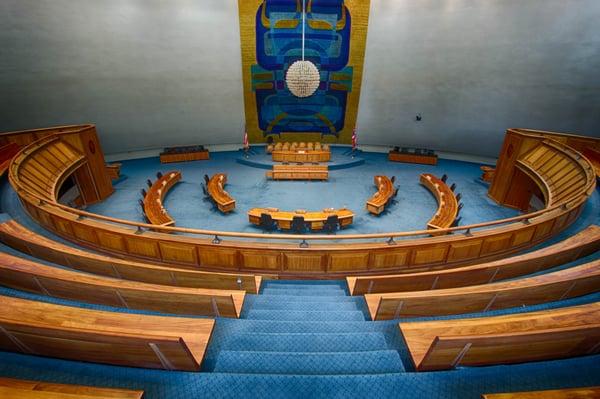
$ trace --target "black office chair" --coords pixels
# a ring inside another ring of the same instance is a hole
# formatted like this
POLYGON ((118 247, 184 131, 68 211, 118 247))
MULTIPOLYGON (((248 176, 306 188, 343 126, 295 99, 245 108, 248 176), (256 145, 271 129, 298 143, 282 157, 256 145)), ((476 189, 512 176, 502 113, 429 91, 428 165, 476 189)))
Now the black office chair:
POLYGON ((202 190, 205 198, 208 198, 209 196, 208 192, 205 185, 202 182, 201 184, 202 190))
POLYGON ((304 233, 306 226, 305 221, 303 216, 294 216, 292 220, 291 227, 292 232, 300 234, 304 233))
POLYGON ((459 214, 464 205, 463 203, 459 203, 458 208, 457 215, 459 214))
POLYGON ((324 224, 323 229, 325 232, 330 233, 335 233, 338 227, 339 223, 339 219, 337 215, 331 215, 329 216, 328 216, 324 224))
POLYGON ((140 191, 143 199, 144 198, 145 198, 147 194, 146 190, 145 189, 141 189, 141 191, 140 191))
POLYGON ((146 182, 148 186, 148 187, 152 187, 152 181, 149 179, 147 179, 147 182, 146 182))
POLYGON ((396 179, 395 175, 394 177, 393 175, 390 180, 391 180, 392 183, 394 183, 396 179))
POLYGON ((456 183, 453 183, 450 187, 451 191, 455 191, 456 187, 456 183))
POLYGON ((160 179, 163 175, 160 171, 156 173, 157 180, 158 179, 160 179))
POLYGON ((422 153, 422 149, 418 148, 415 149, 415 154, 417 155, 421 155, 422 153))
POLYGON ((434 156, 435 154, 434 150, 428 149, 427 151, 427 155, 430 156, 434 156))
POLYGON ((402 153, 406 153, 409 152, 407 147, 402 147, 401 151, 402 153))
POLYGON ((441 177, 442 182, 446 183, 445 182, 447 181, 448 176, 449 175, 445 174, 441 177))
POLYGON ((140 206, 143 213, 145 212, 144 207, 144 202, 141 198, 140 200, 139 198, 138 203, 140 206))
POLYGON ((400 151, 400 147, 399 146, 395 146, 393 149, 394 152, 398 152, 400 151))
POLYGON ((451 227, 455 227, 459 226, 460 222, 462 218, 463 217, 459 217, 455 219, 451 226, 451 227))
POLYGON ((272 231, 276 228, 276 224, 271 215, 267 213, 261 213, 260 218, 259 226, 263 229, 268 231, 272 231))
POLYGON ((460 193, 459 193, 455 196, 457 201, 460 202, 461 198, 462 198, 462 194, 460 193))
POLYGON ((205 183, 208 184, 210 180, 209 176, 206 174, 204 176, 205 183))

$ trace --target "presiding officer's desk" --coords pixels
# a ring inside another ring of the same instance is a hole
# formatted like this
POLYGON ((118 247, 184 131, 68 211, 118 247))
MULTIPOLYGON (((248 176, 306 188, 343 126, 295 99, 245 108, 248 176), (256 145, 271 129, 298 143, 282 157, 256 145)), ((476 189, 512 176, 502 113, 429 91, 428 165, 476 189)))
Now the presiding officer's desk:
POLYGON ((354 213, 347 209, 340 209, 336 210, 331 208, 320 211, 306 211, 302 210, 290 211, 281 211, 277 208, 253 208, 248 211, 249 221, 256 225, 260 225, 261 214, 265 213, 271 215, 272 219, 276 222, 279 229, 286 230, 291 229, 292 221, 294 217, 299 216, 303 217, 305 222, 309 225, 311 230, 319 230, 323 229, 324 224, 328 217, 332 215, 337 215, 339 220, 340 228, 350 225, 353 221, 354 213))

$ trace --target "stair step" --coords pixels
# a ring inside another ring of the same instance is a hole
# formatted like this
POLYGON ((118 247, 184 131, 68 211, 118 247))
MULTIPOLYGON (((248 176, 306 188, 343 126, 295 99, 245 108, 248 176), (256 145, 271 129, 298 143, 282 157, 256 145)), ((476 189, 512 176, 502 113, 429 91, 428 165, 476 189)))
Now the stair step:
POLYGON ((345 290, 346 284, 342 285, 338 284, 305 284, 283 283, 263 283, 261 288, 268 289, 280 289, 311 290, 345 290))
POLYGON ((291 310, 314 311, 354 311, 362 309, 362 305, 351 302, 342 302, 338 303, 334 302, 278 302, 273 301, 271 302, 266 302, 254 303, 250 306, 246 305, 248 310, 256 309, 259 310, 291 310))
POLYGON ((255 374, 259 373, 305 375, 329 375, 397 373, 405 371, 397 351, 389 350, 367 352, 321 353, 298 353, 247 351, 220 351, 214 370, 216 372, 255 374))
POLYGON ((227 340, 221 350, 240 351, 283 352, 352 352, 386 350, 387 348, 384 334, 376 332, 361 332, 359 333, 263 333, 239 334, 227 336, 227 340))
POLYGON ((255 296, 255 303, 264 302, 333 302, 358 302, 362 303, 364 301, 364 297, 360 296, 311 296, 289 295, 276 295, 263 294, 255 296))
POLYGON ((363 311, 339 311, 335 312, 325 311, 311 311, 269 310, 251 309, 246 314, 246 319, 261 320, 277 320, 300 321, 366 321, 363 311))
POLYGON ((261 294, 266 295, 275 295, 298 296, 345 296, 347 295, 346 291, 341 289, 335 290, 328 290, 316 289, 312 290, 304 289, 291 289, 269 288, 265 288, 261 290, 261 294))
MULTIPOLYGON (((377 332, 381 331, 381 326, 389 322, 380 322, 350 321, 300 321, 298 320, 292 321, 234 319, 230 320, 221 319, 216 326, 222 328, 226 326, 228 334, 255 333, 347 333, 370 332, 377 332)), ((395 326, 398 322, 391 321, 395 326)))

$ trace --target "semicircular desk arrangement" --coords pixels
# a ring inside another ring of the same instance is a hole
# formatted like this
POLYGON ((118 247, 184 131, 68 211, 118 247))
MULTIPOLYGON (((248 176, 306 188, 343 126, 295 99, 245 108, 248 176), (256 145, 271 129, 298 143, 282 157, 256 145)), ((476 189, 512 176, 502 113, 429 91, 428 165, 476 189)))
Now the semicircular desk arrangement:
POLYGON ((160 176, 149 188, 148 192, 142 191, 145 193, 142 203, 145 216, 150 224, 165 226, 171 226, 175 224, 175 221, 167 212, 163 205, 165 196, 174 185, 181 180, 181 172, 177 171, 172 171, 160 176))
POLYGON ((531 247, 556 235, 577 219, 586 201, 596 188, 595 172, 589 161, 573 148, 589 146, 600 147, 600 139, 546 132, 518 129, 508 129, 488 195, 500 204, 527 211, 533 193, 545 201, 542 209, 511 218, 437 230, 440 236, 430 237, 431 230, 369 234, 319 235, 265 234, 228 232, 153 225, 108 217, 69 207, 58 202, 57 193, 63 181, 73 174, 84 204, 100 201, 109 196, 113 190, 94 125, 80 125, 0 134, 0 145, 13 142, 24 147, 13 159, 9 168, 9 180, 29 214, 44 227, 77 244, 119 257, 193 269, 235 272, 267 273, 280 276, 337 278, 345 276, 445 269, 499 259, 531 247))

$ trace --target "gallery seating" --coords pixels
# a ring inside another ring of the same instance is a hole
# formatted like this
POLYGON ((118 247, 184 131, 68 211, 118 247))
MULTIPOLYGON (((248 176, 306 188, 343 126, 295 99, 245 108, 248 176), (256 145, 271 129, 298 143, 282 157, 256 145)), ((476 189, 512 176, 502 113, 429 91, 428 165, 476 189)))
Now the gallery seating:
POLYGON ((556 359, 600 353, 600 302, 583 305, 535 312, 518 313, 508 315, 474 318, 400 323, 399 327, 409 350, 410 357, 417 371, 425 371, 451 369, 460 366, 482 366, 556 359))
POLYGON ((162 226, 171 226, 175 224, 174 220, 168 213, 164 207, 164 199, 169 191, 175 184, 181 180, 181 172, 177 171, 173 171, 167 173, 156 180, 149 189, 146 195, 143 196, 144 208, 144 213, 151 224, 162 226))
POLYGON ((211 177, 207 184, 207 190, 210 196, 215 203, 217 207, 221 212, 226 213, 233 211, 235 208, 235 201, 228 192, 224 190, 224 186, 227 181, 227 175, 222 173, 218 173, 211 177))
MULTIPOLYGON (((195 288, 234 290, 238 289, 258 294, 262 280, 261 276, 243 273, 233 274, 201 271, 184 264, 169 267, 133 260, 125 260, 112 256, 108 256, 76 248, 48 238, 29 230, 14 220, 8 220, 0 223, 0 239, 4 244, 29 255, 88 273, 141 282, 156 284, 195 288)), ((177 261, 177 252, 173 252, 173 262, 177 261)), ((166 251, 170 247, 162 247, 166 251)))
POLYGON ((481 399, 596 399, 600 397, 600 386, 593 387, 586 387, 572 388, 548 390, 530 391, 517 392, 503 393, 483 394, 481 399))
POLYGON ((418 291, 375 294, 365 294, 365 298, 372 320, 394 319, 404 317, 437 316, 487 311, 562 300, 600 291, 600 259, 591 262, 550 273, 518 279, 480 285, 473 285, 462 287, 418 291))
POLYGON ((52 304, 4 296, 0 296, 0 350, 73 360, 133 367, 152 368, 172 370, 199 371, 214 325, 214 319, 155 316, 91 310, 80 308, 52 304))
POLYGON ((459 208, 458 200, 453 191, 454 191, 453 187, 448 187, 446 183, 432 174, 426 173, 420 175, 420 183, 427 188, 435 197, 438 203, 438 207, 436 212, 432 218, 427 222, 427 228, 432 230, 443 229, 451 227, 458 214, 459 208))
POLYGON ((299 164, 275 164, 271 171, 266 172, 266 177, 275 180, 328 180, 329 175, 327 165, 299 164))
POLYGON ((341 228, 345 227, 351 224, 355 213, 347 209, 340 209, 336 210, 331 208, 320 211, 307 211, 303 210, 289 211, 281 211, 276 208, 251 208, 248 213, 250 223, 261 226, 262 215, 269 215, 276 223, 278 228, 282 230, 288 230, 292 229, 292 222, 295 217, 302 217, 310 230, 321 230, 325 228, 325 224, 332 216, 336 217, 341 228))
POLYGON ((597 177, 600 178, 600 149, 596 149, 591 147, 586 147, 582 152, 585 157, 589 160, 594 167, 595 171, 597 177))
POLYGON ((367 200, 366 205, 366 209, 371 213, 377 215, 381 214, 389 203, 391 199, 395 196, 396 190, 392 181, 389 177, 378 175, 374 177, 374 183, 377 188, 377 192, 367 200))
POLYGON ((245 296, 245 291, 237 290, 219 290, 158 285, 88 274, 51 266, 11 255, 7 253, 0 253, 0 284, 7 287, 65 299, 125 308, 156 311, 166 313, 238 318, 240 314, 245 296))
POLYGON ((110 388, 91 386, 68 384, 64 384, 41 381, 26 380, 0 377, 0 397, 8 399, 104 399, 112 398, 117 399, 142 399, 145 391, 139 390, 110 388))
POLYGON ((393 292, 414 291, 460 287, 471 285, 484 284, 521 276, 537 272, 567 263, 588 255, 600 249, 600 226, 592 225, 558 243, 527 253, 495 261, 457 268, 441 270, 421 271, 416 270, 412 273, 349 277, 346 278, 350 293, 356 295, 393 292))

